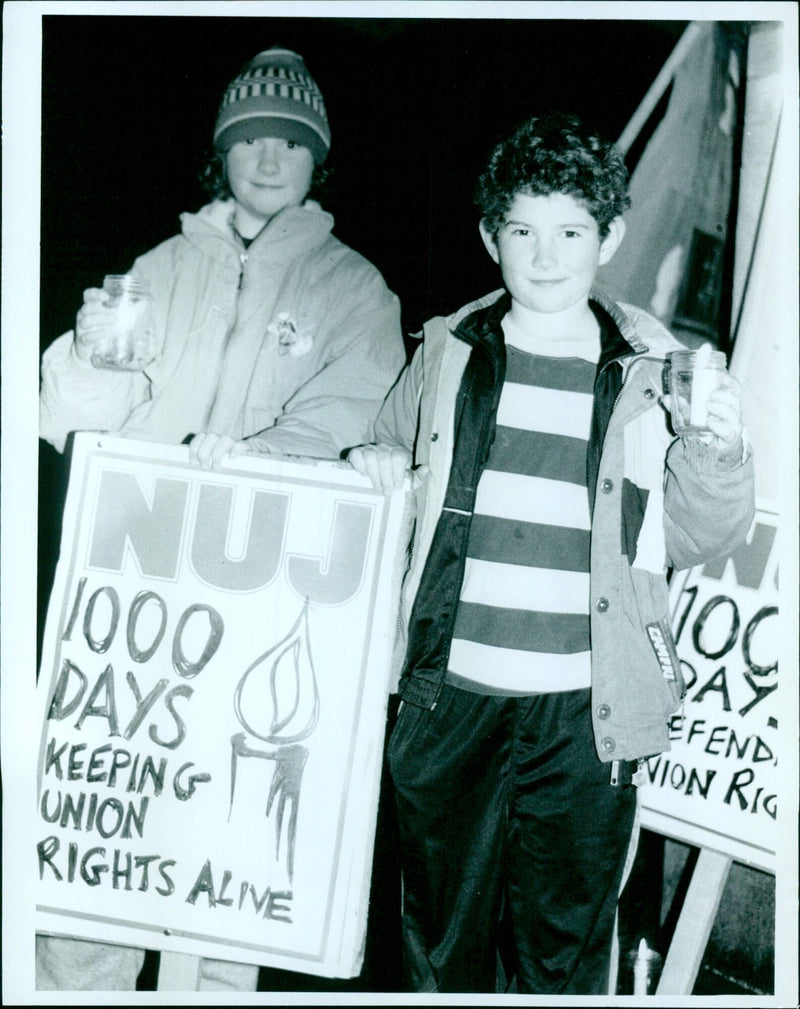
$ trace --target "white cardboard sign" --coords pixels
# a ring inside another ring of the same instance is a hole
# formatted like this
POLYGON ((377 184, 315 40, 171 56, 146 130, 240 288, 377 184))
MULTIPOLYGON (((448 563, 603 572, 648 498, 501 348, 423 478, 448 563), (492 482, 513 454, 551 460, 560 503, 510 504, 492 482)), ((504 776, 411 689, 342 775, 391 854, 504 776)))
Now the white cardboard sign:
POLYGON ((780 704, 778 686, 780 640, 778 614, 778 517, 774 508, 759 507, 748 541, 728 556, 676 575, 671 584, 672 625, 688 689, 682 711, 670 720, 671 750, 647 760, 646 783, 642 790, 642 824, 663 834, 727 853, 735 859, 774 872, 778 832, 779 776, 778 772, 780 704))
POLYGON ((76 437, 58 567, 49 610, 38 690, 41 722, 37 799, 38 929, 44 931, 343 977, 359 973, 363 951, 394 618, 395 556, 402 526, 403 494, 385 498, 346 464, 239 458, 220 470, 205 470, 188 463, 188 449, 85 434, 76 437))

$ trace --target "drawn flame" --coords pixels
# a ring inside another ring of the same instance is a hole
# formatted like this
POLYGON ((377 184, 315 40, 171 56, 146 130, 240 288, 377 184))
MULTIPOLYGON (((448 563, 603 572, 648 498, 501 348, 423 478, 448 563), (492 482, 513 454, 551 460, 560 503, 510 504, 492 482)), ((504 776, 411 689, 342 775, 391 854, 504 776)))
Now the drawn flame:
POLYGON ((255 661, 241 677, 234 694, 234 706, 239 722, 249 734, 276 747, 273 751, 249 746, 246 733, 238 733, 231 737, 231 786, 229 819, 234 805, 238 763, 241 758, 254 758, 272 762, 273 766, 265 813, 268 819, 275 812, 275 858, 280 859, 282 838, 285 830, 287 842, 286 860, 290 881, 293 877, 297 822, 303 773, 309 750, 296 744, 313 733, 319 714, 319 694, 310 645, 307 600, 298 618, 287 635, 255 661), (266 727, 260 732, 252 723, 263 721, 266 727))
POLYGON ((234 695, 234 706, 238 720, 248 733, 265 742, 276 744, 295 743, 308 737, 316 726, 319 714, 319 693, 311 650, 308 622, 308 600, 298 618, 286 636, 252 663, 240 679, 234 695))

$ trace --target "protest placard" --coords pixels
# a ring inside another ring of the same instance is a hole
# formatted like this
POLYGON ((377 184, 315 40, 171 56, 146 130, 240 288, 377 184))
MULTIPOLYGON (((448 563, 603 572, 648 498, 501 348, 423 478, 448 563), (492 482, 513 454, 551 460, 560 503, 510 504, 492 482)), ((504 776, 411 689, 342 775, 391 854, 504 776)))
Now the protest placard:
POLYGON ((779 727, 778 659, 779 651, 778 595, 779 540, 776 508, 760 507, 747 541, 733 552, 703 566, 675 574, 671 583, 672 625, 688 692, 681 712, 672 717, 670 728, 671 750, 646 761, 645 785, 642 789, 642 824, 660 833, 723 852, 737 860, 774 872, 777 839, 779 727))
POLYGON ((42 727, 38 770, 38 928, 42 931, 273 966, 333 977, 357 975, 362 958, 387 697, 404 495, 383 496, 346 464, 240 457, 213 471, 190 465, 187 449, 82 433, 75 441, 58 568, 49 607, 38 692, 42 727))

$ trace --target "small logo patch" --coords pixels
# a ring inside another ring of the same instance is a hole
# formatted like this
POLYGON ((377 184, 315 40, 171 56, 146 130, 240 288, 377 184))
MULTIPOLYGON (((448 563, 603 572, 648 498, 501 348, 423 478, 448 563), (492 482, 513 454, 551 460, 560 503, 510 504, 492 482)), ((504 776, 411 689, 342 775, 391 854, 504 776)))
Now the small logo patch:
POLYGON ((647 632, 654 650, 662 669, 665 679, 672 680, 676 680, 675 669, 669 649, 667 645, 662 631, 658 624, 647 624, 647 632))
POLYGON ((661 667, 664 679, 674 684, 680 700, 683 701, 686 694, 686 685, 670 626, 667 620, 663 619, 647 624, 646 629, 655 654, 661 667))
POLYGON ((679 669, 679 661, 671 631, 666 621, 662 620, 648 624, 646 628, 650 641, 660 665, 665 679, 674 681, 682 679, 679 669))

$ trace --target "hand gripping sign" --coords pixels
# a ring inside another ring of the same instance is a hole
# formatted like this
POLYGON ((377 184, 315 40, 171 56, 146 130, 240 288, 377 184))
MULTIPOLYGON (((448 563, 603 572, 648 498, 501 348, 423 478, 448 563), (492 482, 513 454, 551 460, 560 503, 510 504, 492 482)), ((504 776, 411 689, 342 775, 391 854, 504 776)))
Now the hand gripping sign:
POLYGON ((187 449, 84 434, 76 437, 57 574, 49 608, 39 689, 41 716, 37 799, 38 927, 43 931, 287 968, 325 976, 353 976, 359 972, 365 929, 395 608, 396 554, 402 542, 404 494, 384 497, 346 464, 241 457, 213 472, 189 465, 187 449))

